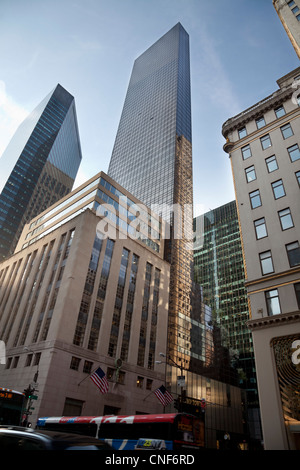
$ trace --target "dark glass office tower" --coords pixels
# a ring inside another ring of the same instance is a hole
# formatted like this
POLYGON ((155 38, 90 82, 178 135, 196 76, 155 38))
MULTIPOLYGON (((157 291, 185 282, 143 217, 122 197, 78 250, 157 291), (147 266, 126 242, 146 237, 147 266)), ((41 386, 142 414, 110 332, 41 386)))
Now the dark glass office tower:
POLYGON ((202 286, 203 300, 212 310, 212 328, 218 329, 221 347, 228 349, 231 365, 238 375, 239 386, 245 390, 247 403, 247 420, 251 437, 257 439, 261 438, 260 432, 259 405, 253 344, 251 333, 247 326, 247 322, 250 318, 247 294, 245 284, 245 276, 241 238, 236 203, 233 201, 206 213, 194 219, 194 232, 196 236, 194 256, 194 263, 195 279, 202 286))
POLYGON ((191 300, 193 255, 186 245, 192 238, 192 210, 193 196, 190 76, 189 36, 179 22, 139 57, 135 61, 127 92, 108 172, 110 176, 149 207, 155 204, 160 205, 162 215, 173 223, 173 213, 168 212, 167 206, 178 205, 182 210, 180 216, 182 238, 171 237, 168 246, 168 259, 171 263, 169 313, 168 352, 172 359, 182 367, 189 368, 191 355, 191 344, 189 338, 182 343, 182 338, 190 335, 191 323, 191 300), (189 205, 190 213, 184 212, 184 205, 189 205))
POLYGON ((71 191, 82 157, 79 136, 74 97, 58 84, 55 88, 20 125, 0 160, 0 260, 13 253, 24 225, 34 217, 71 191))
MULTIPOLYGON (((182 145, 178 140, 183 139, 191 154, 191 115, 189 49, 189 36, 179 23, 135 60, 108 171, 109 175, 148 206, 155 203, 173 204, 175 199, 174 190, 177 184, 176 165, 176 152, 182 145)), ((184 166, 191 171, 191 155, 184 166)), ((192 197, 188 195, 189 203, 192 197)))

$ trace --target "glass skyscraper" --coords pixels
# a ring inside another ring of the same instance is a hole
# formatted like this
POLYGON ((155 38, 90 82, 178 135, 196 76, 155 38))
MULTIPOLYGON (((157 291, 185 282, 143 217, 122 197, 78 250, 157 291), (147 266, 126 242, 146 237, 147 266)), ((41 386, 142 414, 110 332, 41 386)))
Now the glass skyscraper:
POLYGON ((127 92, 108 171, 108 175, 115 180, 149 207, 160 206, 156 211, 173 225, 174 212, 170 208, 176 205, 182 209, 179 215, 182 237, 171 237, 168 241, 167 257, 171 264, 170 283, 168 345, 168 354, 180 367, 188 369, 190 365, 191 352, 190 331, 192 327, 191 322, 192 269, 193 265, 192 250, 188 250, 187 243, 192 240, 192 211, 193 195, 192 162, 191 110, 189 36, 179 22, 141 55, 135 61, 127 92), (181 341, 185 336, 189 336, 186 341, 181 341), (182 211, 187 205, 190 210, 182 211))
POLYGON ((58 84, 23 122, 19 127, 2 156, 0 162, 0 260, 13 253, 23 228, 27 222, 71 191, 82 158, 74 97, 58 84))
MULTIPOLYGON (((189 45, 189 36, 179 23, 135 60, 108 171, 109 175, 148 206, 157 203, 173 204, 176 199, 174 192, 177 176, 176 151, 179 146, 178 141, 181 137, 189 148, 189 157, 183 166, 191 172, 191 109, 190 86, 189 45)), ((188 190, 187 200, 191 202, 192 181, 188 190)))
POLYGON ((219 330, 221 345, 228 350, 232 367, 236 370, 240 387, 246 391, 249 430, 252 437, 260 438, 259 407, 253 344, 251 333, 247 326, 247 322, 250 318, 247 294, 245 284, 245 276, 241 238, 236 203, 233 201, 206 213, 194 219, 194 232, 196 236, 194 248, 194 264, 195 280, 202 286, 203 300, 212 310, 212 325, 219 330))

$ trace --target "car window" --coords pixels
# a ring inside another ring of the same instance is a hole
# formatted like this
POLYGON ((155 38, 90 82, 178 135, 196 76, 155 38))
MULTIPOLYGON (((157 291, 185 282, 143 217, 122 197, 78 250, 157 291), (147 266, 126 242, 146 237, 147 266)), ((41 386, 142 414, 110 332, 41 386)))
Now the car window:
POLYGON ((22 437, 15 435, 10 435, 0 434, 0 446, 1 450, 41 450, 45 449, 45 448, 42 442, 38 440, 30 438, 22 437))

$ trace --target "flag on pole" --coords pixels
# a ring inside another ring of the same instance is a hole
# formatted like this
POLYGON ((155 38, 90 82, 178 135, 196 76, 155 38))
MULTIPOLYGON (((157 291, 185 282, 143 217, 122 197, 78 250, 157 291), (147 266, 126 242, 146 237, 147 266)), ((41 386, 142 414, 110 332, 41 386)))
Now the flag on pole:
POLYGON ((172 402, 173 401, 173 397, 171 393, 167 391, 167 390, 162 384, 162 386, 155 390, 154 393, 157 397, 160 402, 165 406, 166 406, 172 402))
POLYGON ((108 392, 109 385, 108 384, 107 378, 103 370, 102 370, 100 366, 90 377, 91 379, 100 390, 101 394, 102 392, 103 394, 108 392))

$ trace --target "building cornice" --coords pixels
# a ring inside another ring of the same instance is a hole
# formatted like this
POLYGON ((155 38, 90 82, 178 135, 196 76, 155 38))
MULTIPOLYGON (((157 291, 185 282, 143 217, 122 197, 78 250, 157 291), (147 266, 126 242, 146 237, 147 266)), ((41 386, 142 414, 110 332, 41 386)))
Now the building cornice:
MULTIPOLYGON (((264 276, 257 279, 251 280, 246 280, 245 283, 245 287, 247 288, 260 284, 264 284, 269 281, 273 281, 273 280, 285 278, 288 276, 300 273, 300 268, 298 265, 297 267, 291 268, 288 270, 283 271, 279 273, 276 273, 264 276)), ((264 290, 266 288, 262 287, 261 286, 260 290, 264 290)), ((249 291, 248 294, 255 293, 250 291, 249 291)))
MULTIPOLYGON (((280 106, 284 102, 288 100, 292 95, 294 93, 295 89, 290 86, 289 87, 275 91, 273 94, 262 100, 256 104, 237 115, 229 119, 223 124, 222 129, 222 135, 226 138, 229 133, 244 126, 247 123, 257 118, 267 111, 274 108, 280 106)), ((226 152, 230 150, 226 147, 231 143, 227 142, 223 147, 226 152)))
POLYGON ((247 321, 248 328, 252 331, 261 329, 272 328, 278 326, 282 326, 293 323, 298 323, 300 319, 300 310, 295 312, 290 312, 272 316, 256 318, 251 320, 247 321))

